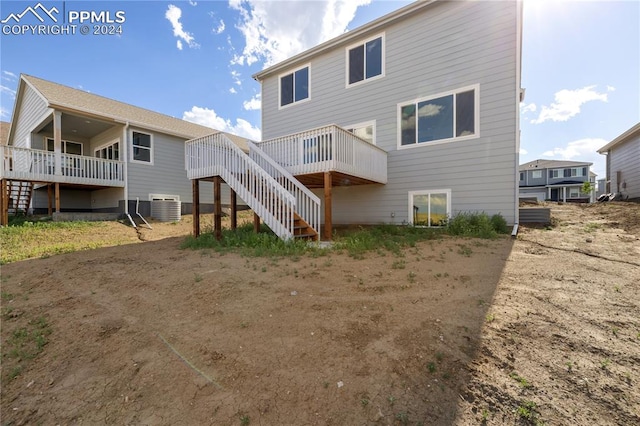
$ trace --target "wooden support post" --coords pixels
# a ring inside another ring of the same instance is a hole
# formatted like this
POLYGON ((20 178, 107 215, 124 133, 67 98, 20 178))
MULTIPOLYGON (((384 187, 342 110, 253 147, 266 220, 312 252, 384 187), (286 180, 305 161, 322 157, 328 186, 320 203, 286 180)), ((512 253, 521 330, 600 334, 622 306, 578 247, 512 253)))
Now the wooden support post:
POLYGON ((8 212, 9 202, 8 181, 5 179, 0 179, 0 189, 1 193, 0 200, 0 225, 4 226, 8 225, 8 212))
POLYGON ((56 213, 60 213, 60 184, 56 182, 55 185, 55 205, 56 213))
POLYGON ((324 172, 324 204, 325 202, 324 211, 324 232, 323 236, 324 240, 331 241, 332 237, 332 177, 331 172, 324 172))
POLYGON ((222 230, 221 219, 222 215, 221 196, 221 182, 222 180, 220 176, 215 176, 214 179, 214 230, 216 239, 219 240, 222 238, 222 230))
POLYGON ((192 179, 192 205, 193 227, 193 236, 196 238, 200 236, 200 212, 199 189, 199 179, 192 179))
POLYGON ((260 216, 259 218, 258 214, 254 213, 253 221, 254 227, 254 231, 255 233, 259 233, 260 231, 260 216))
POLYGON ((237 229, 237 196, 236 192, 232 189, 230 189, 230 215, 231 215, 230 219, 231 223, 230 223, 232 231, 237 229))
POLYGON ((47 188, 48 206, 48 216, 52 216, 53 210, 53 195, 52 186, 51 184, 47 184, 47 188))

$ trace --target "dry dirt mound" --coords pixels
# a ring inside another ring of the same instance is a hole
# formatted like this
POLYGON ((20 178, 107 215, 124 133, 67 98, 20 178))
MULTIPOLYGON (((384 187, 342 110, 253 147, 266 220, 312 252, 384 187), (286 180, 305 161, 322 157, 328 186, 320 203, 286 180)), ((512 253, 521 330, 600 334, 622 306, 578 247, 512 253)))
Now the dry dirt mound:
POLYGON ((640 420, 640 287, 640 241, 621 220, 633 216, 614 202, 606 207, 554 206, 555 228, 523 229, 518 238, 493 241, 449 238, 422 243, 398 256, 380 251, 358 261, 339 253, 316 257, 269 259, 179 249, 179 237, 14 263, 2 267, 2 424, 209 424, 213 425, 388 424, 638 424, 640 420))

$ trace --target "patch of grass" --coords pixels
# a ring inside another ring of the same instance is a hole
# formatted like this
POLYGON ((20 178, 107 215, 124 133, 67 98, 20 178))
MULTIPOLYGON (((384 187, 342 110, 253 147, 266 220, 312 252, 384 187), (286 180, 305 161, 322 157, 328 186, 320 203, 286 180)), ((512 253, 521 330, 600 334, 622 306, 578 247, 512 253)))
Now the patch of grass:
POLYGON ((240 424, 243 426, 248 426, 250 423, 250 417, 247 415, 244 415, 240 416, 240 424))
POLYGON ((25 326, 14 329, 2 345, 2 356, 8 364, 9 370, 7 377, 10 380, 18 376, 24 368, 26 364, 35 358, 41 353, 48 342, 48 337, 52 332, 50 325, 44 317, 37 317, 39 318, 28 321, 25 326))
POLYGON ((607 370, 611 363, 611 362, 608 358, 604 358, 606 359, 601 360, 600 365, 603 370, 607 370))
POLYGON ((405 269, 406 265, 406 263, 404 260, 400 259, 395 261, 394 261, 391 266, 392 269, 405 269))
POLYGON ((427 364, 427 368, 429 372, 430 373, 435 373, 437 369, 436 364, 434 362, 430 362, 427 364))
POLYGON ((363 407, 367 407, 368 406, 370 402, 368 398, 364 397, 361 400, 361 404, 363 407))
POLYGON ((194 281, 197 283, 202 281, 203 279, 202 275, 195 273, 194 274, 194 281))
POLYGON ((412 271, 410 272, 409 273, 407 278, 410 283, 415 283, 416 277, 416 273, 412 271))
POLYGON ((602 228, 602 225, 598 223, 592 222, 590 222, 585 225, 585 231, 588 232, 594 232, 599 229, 602 228))
POLYGON ((522 420, 527 422, 528 424, 532 424, 537 426, 541 426, 545 424, 542 420, 539 419, 539 414, 537 405, 532 401, 524 401, 517 407, 516 412, 517 416, 522 420))
POLYGON ((449 235, 485 238, 491 239, 496 237, 500 234, 507 234, 509 230, 505 220, 501 215, 497 214, 490 217, 485 213, 469 213, 462 212, 450 219, 446 227, 446 231, 449 235))
POLYGON ((120 239, 116 240, 109 238, 102 230, 108 226, 103 222, 33 222, 26 220, 10 220, 10 225, 0 228, 0 239, 4 248, 0 252, 0 265, 32 258, 46 258, 52 255, 116 245, 123 243, 120 239), (78 235, 97 235, 93 241, 85 238, 77 238, 78 235))
POLYGON ((473 253, 472 249, 468 246, 464 244, 460 244, 462 245, 459 245, 458 254, 460 254, 466 257, 471 257, 472 252, 473 253))
POLYGON ((337 235, 334 240, 334 248, 341 250, 346 250, 351 257, 358 258, 370 251, 376 251, 380 254, 380 250, 383 249, 397 255, 401 253, 401 248, 411 247, 415 247, 417 242, 431 240, 438 238, 443 234, 443 230, 439 228, 424 228, 418 227, 383 224, 381 225, 366 227, 361 227, 355 231, 348 231, 341 235, 337 235))
POLYGON ((253 229, 253 225, 249 223, 238 227, 235 231, 230 229, 222 229, 222 240, 216 240, 214 233, 205 233, 196 238, 192 236, 187 236, 181 245, 181 249, 203 249, 208 248, 220 253, 224 253, 234 251, 238 251, 243 255, 250 257, 291 257, 325 251, 326 250, 310 244, 305 241, 293 239, 289 241, 283 241, 265 226, 260 233, 255 233, 253 229))
POLYGON ((486 315, 486 322, 490 323, 494 321, 496 318, 495 314, 491 313, 486 315))
POLYGON ((515 371, 510 374, 511 378, 517 381, 520 386, 524 389, 532 387, 531 383, 529 383, 527 379, 521 376, 516 372, 515 371))
POLYGON ((409 423, 409 418, 408 413, 404 412, 398 412, 395 417, 397 421, 404 425, 408 425, 409 423))

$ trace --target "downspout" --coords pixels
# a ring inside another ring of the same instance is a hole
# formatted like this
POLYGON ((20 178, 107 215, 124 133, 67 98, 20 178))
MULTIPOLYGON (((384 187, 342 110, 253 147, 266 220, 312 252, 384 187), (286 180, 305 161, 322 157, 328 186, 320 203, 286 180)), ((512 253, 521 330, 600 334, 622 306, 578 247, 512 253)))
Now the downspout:
POLYGON ((128 136, 129 122, 127 121, 123 130, 123 141, 121 150, 120 150, 123 154, 123 166, 124 188, 124 212, 127 217, 129 216, 128 205, 128 149, 129 145, 128 140, 128 136))

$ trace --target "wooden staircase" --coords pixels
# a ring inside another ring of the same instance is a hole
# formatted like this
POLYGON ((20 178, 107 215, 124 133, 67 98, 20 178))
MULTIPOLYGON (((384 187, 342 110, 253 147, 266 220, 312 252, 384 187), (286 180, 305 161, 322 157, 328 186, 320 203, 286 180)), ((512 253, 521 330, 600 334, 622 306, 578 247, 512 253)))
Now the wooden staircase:
POLYGON ((11 180, 7 182, 8 214, 17 215, 22 213, 27 216, 30 205, 33 192, 33 183, 26 181, 19 181, 11 180))
POLYGON ((318 241, 318 233, 306 222, 296 213, 294 211, 294 232, 293 237, 296 239, 303 239, 311 241, 318 241))

